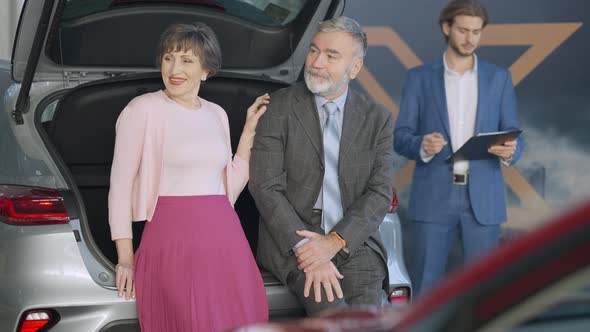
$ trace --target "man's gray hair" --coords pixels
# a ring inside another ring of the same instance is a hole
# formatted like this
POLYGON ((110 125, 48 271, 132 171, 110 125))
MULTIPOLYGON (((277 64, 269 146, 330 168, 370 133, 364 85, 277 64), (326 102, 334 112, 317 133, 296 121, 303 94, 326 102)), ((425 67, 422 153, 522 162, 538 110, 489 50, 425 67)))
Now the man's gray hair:
POLYGON ((321 22, 318 28, 318 32, 345 32, 350 34, 354 41, 358 44, 359 48, 359 57, 363 60, 365 56, 367 51, 367 35, 362 29, 358 22, 353 19, 343 16, 339 17, 328 20, 321 22))

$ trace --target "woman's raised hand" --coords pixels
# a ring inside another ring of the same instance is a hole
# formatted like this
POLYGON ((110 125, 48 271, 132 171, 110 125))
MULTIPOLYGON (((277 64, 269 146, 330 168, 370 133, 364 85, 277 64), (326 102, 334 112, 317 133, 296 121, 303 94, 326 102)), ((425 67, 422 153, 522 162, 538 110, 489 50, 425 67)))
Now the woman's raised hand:
POLYGON ((257 124, 261 116, 265 113, 267 109, 267 105, 271 97, 267 93, 258 97, 254 102, 247 110, 246 120, 243 131, 243 134, 249 134, 253 136, 255 132, 257 124))

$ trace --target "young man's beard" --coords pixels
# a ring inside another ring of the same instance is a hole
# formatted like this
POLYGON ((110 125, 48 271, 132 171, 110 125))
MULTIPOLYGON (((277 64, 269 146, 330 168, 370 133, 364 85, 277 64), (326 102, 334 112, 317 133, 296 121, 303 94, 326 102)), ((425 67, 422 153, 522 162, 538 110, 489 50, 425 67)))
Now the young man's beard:
POLYGON ((449 45, 457 55, 459 55, 465 57, 473 55, 476 49, 476 47, 475 47, 470 51, 462 51, 461 49, 454 40, 450 39, 449 40, 449 45))

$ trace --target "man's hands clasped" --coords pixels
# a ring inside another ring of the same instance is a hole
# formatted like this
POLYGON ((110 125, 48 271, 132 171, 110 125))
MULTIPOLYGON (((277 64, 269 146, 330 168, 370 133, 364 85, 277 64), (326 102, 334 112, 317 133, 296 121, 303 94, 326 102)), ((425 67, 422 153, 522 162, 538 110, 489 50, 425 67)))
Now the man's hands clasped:
POLYGON ((313 287, 315 300, 318 303, 322 301, 322 288, 324 289, 328 302, 334 302, 334 293, 339 298, 343 298, 343 293, 339 281, 343 276, 338 270, 331 260, 342 248, 342 242, 336 237, 330 234, 325 235, 303 230, 295 232, 297 235, 308 239, 308 241, 296 249, 295 253, 298 263, 298 268, 305 273, 304 297, 309 297, 311 288, 313 287))

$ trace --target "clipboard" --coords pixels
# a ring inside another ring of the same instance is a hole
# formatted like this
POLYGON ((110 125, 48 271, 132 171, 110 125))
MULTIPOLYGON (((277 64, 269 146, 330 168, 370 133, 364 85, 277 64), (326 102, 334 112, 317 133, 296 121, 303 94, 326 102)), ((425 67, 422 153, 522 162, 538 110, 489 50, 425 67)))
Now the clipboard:
POLYGON ((495 155, 488 153, 488 147, 494 145, 500 145, 507 141, 515 140, 522 132, 522 130, 512 130, 510 131, 506 131, 482 133, 472 137, 448 158, 453 161, 466 160, 472 160, 487 159, 496 157, 495 155))

